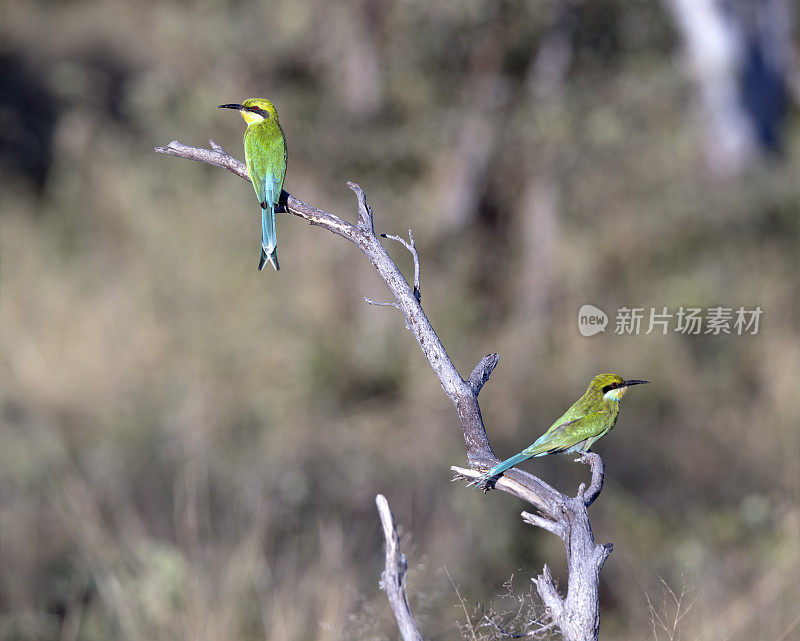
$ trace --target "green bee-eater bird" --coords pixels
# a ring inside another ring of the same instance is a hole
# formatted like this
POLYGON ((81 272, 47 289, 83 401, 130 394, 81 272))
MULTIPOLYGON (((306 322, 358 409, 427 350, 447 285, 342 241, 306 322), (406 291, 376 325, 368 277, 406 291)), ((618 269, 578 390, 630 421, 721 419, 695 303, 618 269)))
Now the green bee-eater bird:
POLYGON ((247 169, 262 211, 262 234, 261 253, 258 270, 262 270, 268 259, 272 264, 275 270, 279 270, 276 248, 275 207, 279 201, 287 168, 287 152, 284 134, 280 125, 276 108, 270 100, 259 98, 250 98, 239 104, 225 104, 218 107, 238 110, 247 124, 244 136, 244 150, 247 169))
POLYGON ((620 409, 620 401, 630 386, 647 383, 643 380, 626 380, 616 374, 604 373, 594 377, 582 397, 575 402, 536 442, 518 454, 496 465, 473 483, 478 486, 521 462, 531 458, 563 452, 584 452, 589 450, 593 443, 610 431, 615 425, 620 409))

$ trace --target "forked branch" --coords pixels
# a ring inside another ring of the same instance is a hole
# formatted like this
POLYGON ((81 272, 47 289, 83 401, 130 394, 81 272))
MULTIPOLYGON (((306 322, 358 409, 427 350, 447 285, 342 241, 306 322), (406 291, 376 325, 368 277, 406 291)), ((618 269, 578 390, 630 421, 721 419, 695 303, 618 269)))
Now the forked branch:
MULTIPOLYGON (((447 395, 456 406, 462 425, 470 463, 491 463, 496 461, 487 439, 477 399, 477 391, 459 374, 430 323, 420 304, 419 287, 419 267, 413 235, 409 235, 409 241, 401 240, 415 258, 415 277, 413 286, 409 284, 382 245, 374 230, 373 214, 361 186, 349 181, 346 185, 357 195, 358 223, 353 224, 330 213, 312 206, 284 191, 280 201, 287 212, 317 226, 322 227, 347 239, 362 251, 384 281, 394 297, 396 306, 404 316, 407 326, 414 336, 447 395)), ((194 148, 173 140, 166 147, 155 147, 156 152, 202 162, 227 169, 241 178, 250 181, 245 165, 229 155, 216 142, 210 141, 211 149, 194 148)))
MULTIPOLYGON (((408 241, 398 236, 384 236, 405 245, 414 258, 413 286, 408 283, 375 234, 373 212, 360 185, 348 181, 347 186, 356 194, 358 214, 355 224, 306 203, 284 191, 279 199, 284 211, 345 238, 359 248, 384 281, 394 298, 394 302, 378 303, 367 299, 368 303, 396 307, 403 315, 406 326, 415 338, 448 397, 456 407, 465 440, 469 468, 453 467, 459 478, 474 479, 483 474, 477 468, 487 469, 498 462, 487 438, 477 396, 499 362, 497 354, 486 355, 475 367, 467 380, 461 376, 449 357, 422 308, 419 279, 419 259, 411 230, 408 241)), ((538 514, 522 513, 525 521, 554 533, 565 542, 569 564, 568 592, 564 599, 558 594, 547 566, 534 582, 557 627, 566 641, 585 641, 597 638, 599 623, 597 593, 600 568, 611 550, 610 545, 597 545, 593 539, 586 509, 597 497, 603 485, 603 461, 597 454, 582 455, 578 460, 591 466, 592 480, 588 490, 582 484, 575 498, 567 496, 533 475, 513 468, 492 483, 492 487, 511 493, 534 506, 538 514)), ((223 148, 211 140, 209 149, 190 147, 174 140, 165 147, 155 147, 156 152, 197 161, 224 168, 249 181, 245 165, 225 152, 223 148)))

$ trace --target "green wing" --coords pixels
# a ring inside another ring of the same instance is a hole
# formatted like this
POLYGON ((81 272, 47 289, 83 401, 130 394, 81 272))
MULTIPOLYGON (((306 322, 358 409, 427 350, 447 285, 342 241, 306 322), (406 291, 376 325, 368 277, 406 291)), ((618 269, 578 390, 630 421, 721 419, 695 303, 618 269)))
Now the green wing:
POLYGON ((261 207, 262 237, 259 270, 263 269, 266 261, 270 260, 275 268, 279 270, 276 250, 277 242, 275 222, 275 205, 279 202, 286 169, 286 150, 285 139, 279 126, 277 122, 247 127, 244 137, 245 160, 254 190, 261 207))
POLYGON ((522 453, 531 456, 539 456, 561 452, 584 450, 588 449, 594 441, 601 437, 609 428, 608 413, 603 411, 597 411, 575 419, 563 421, 567 414, 555 424, 533 444, 522 453))
POLYGON ((248 171, 259 203, 273 205, 278 203, 280 196, 286 172, 286 149, 285 140, 279 129, 277 135, 267 132, 257 131, 254 126, 246 131, 244 139, 245 157, 248 171))

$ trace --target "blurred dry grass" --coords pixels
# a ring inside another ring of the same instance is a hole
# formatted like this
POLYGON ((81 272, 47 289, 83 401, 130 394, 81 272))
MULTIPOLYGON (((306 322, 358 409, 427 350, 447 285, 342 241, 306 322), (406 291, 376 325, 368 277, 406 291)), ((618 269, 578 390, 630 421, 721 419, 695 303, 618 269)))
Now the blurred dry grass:
MULTIPOLYGON (((343 181, 359 181, 374 207, 379 230, 398 234, 413 226, 422 257, 424 306, 458 368, 466 372, 488 351, 499 351, 502 361, 481 397, 490 438, 501 457, 525 447, 579 394, 592 374, 610 369, 655 383, 630 395, 616 432, 598 445, 609 467, 606 490, 592 511, 596 536, 616 544, 602 577, 603 634, 609 638, 640 639, 653 635, 646 596, 661 595, 660 578, 698 593, 680 639, 777 640, 795 634, 799 553, 798 242, 800 238, 800 132, 796 110, 788 121, 785 152, 738 179, 717 183, 706 175, 684 80, 674 62, 675 38, 657 7, 608 1, 580 5, 572 61, 558 91, 543 98, 532 89, 532 65, 549 13, 535 3, 380 1, 185 2, 131 3, 115 1, 3 4, 3 64, 24 79, 31 114, 44 113, 29 144, 41 146, 42 176, 3 158, 0 316, 2 320, 2 566, 0 635, 5 639, 394 638, 397 633, 377 584, 382 561, 374 494, 383 491, 407 533, 412 603, 428 638, 457 638, 461 617, 444 565, 469 603, 493 599, 511 572, 519 594, 545 559, 558 569, 563 552, 555 538, 521 525, 513 498, 466 491, 449 482, 448 465, 464 460, 456 416, 396 313, 364 305, 360 297, 384 298, 382 285, 351 246, 289 218, 279 220, 282 272, 257 273, 258 222, 250 188, 226 172, 153 154, 152 147, 176 139, 199 145, 211 136, 239 156, 242 124, 214 106, 253 95, 269 95, 279 107, 290 150, 286 189, 319 206, 351 218, 355 204, 343 181), (588 301, 610 312, 620 306, 762 306, 765 314, 757 337, 579 336, 574 315, 588 301)), ((561 456, 535 462, 536 473, 561 487, 573 488, 585 473, 561 456)), ((397 247, 390 249, 405 268, 409 258, 397 247)))

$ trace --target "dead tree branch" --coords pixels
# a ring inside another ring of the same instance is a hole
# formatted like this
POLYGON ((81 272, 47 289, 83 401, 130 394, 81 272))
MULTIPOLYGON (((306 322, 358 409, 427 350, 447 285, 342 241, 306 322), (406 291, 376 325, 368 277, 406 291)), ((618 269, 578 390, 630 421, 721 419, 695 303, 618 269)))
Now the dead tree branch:
MULTIPOLYGON (((310 205, 284 191, 280 200, 287 212, 343 237, 359 248, 379 274, 391 292, 411 331, 448 397, 456 406, 463 430, 469 463, 473 465, 497 462, 487 439, 476 392, 470 384, 461 377, 426 316, 414 291, 384 248, 374 230, 372 211, 360 186, 348 181, 347 185, 357 196, 358 222, 354 224, 310 205)), ((225 152, 215 143, 211 143, 212 150, 192 147, 174 141, 165 147, 155 147, 156 152, 197 161, 224 168, 249 181, 245 165, 225 152)))
MULTIPOLYGON (((389 256, 374 230, 373 213, 360 186, 355 183, 347 182, 357 199, 357 220, 355 224, 306 203, 286 192, 282 192, 280 202, 286 212, 343 237, 358 247, 386 284, 396 301, 390 303, 368 303, 395 307, 402 313, 407 327, 417 341, 446 394, 456 407, 465 440, 469 468, 452 467, 458 478, 475 479, 483 473, 477 468, 487 469, 498 462, 487 438, 477 396, 499 361, 497 354, 489 354, 480 361, 466 380, 461 376, 435 332, 420 304, 419 261, 413 236, 409 231, 409 241, 393 236, 386 236, 402 243, 413 255, 415 271, 413 286, 409 283, 389 256)), ((533 475, 521 470, 511 469, 495 481, 490 481, 490 486, 511 493, 534 506, 538 514, 522 513, 526 522, 556 534, 564 541, 568 558, 569 572, 567 596, 562 598, 557 591, 548 567, 534 581, 538 592, 566 641, 597 640, 599 628, 598 592, 599 572, 612 547, 595 544, 586 509, 596 498, 602 488, 604 465, 599 455, 590 453, 580 457, 579 461, 591 465, 592 479, 588 491, 582 483, 575 498, 567 496, 533 475)), ((213 141, 209 141, 212 149, 195 148, 174 141, 165 147, 155 147, 156 152, 197 161, 224 168, 249 181, 245 165, 229 155, 213 141)))
POLYGON ((407 563, 405 555, 399 550, 399 541, 393 516, 386 499, 382 494, 377 494, 376 500, 385 539, 385 569, 381 577, 381 587, 386 593, 399 628, 404 641, 422 641, 407 600, 405 578, 407 570, 407 563))
MULTIPOLYGON (((593 641, 599 637, 599 573, 613 548, 612 544, 597 544, 594 539, 586 508, 597 498, 602 488, 604 473, 604 463, 598 454, 589 452, 581 455, 574 461, 589 464, 593 478, 588 489, 581 483, 575 497, 570 497, 556 490, 539 479, 520 470, 511 469, 493 483, 496 489, 501 489, 533 504, 539 513, 522 512, 522 521, 546 530, 561 538, 565 546, 568 564, 567 597, 560 597, 549 568, 546 564, 541 574, 533 580, 539 594, 550 615, 566 641, 593 641), (544 503, 538 502, 544 497, 544 503)), ((474 480, 482 473, 469 469, 451 467, 459 478, 474 480)))

